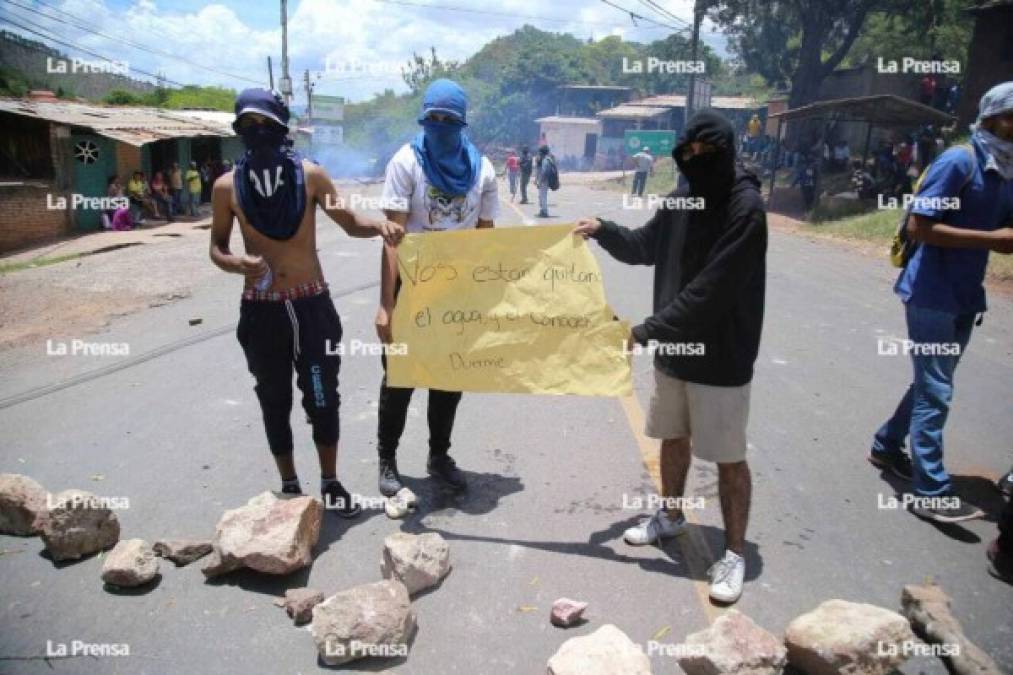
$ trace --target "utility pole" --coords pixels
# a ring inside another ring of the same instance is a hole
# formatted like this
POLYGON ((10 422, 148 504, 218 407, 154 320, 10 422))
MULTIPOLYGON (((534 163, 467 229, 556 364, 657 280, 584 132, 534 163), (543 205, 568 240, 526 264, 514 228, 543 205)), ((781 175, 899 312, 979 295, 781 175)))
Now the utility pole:
POLYGON ((271 55, 267 55, 267 63, 269 79, 269 89, 273 91, 274 89, 274 81, 271 55))
MULTIPOLYGON (((699 34, 702 17, 702 13, 701 0, 694 0, 693 23, 691 42, 691 60, 695 63, 698 59, 699 34)), ((689 88, 685 112, 685 117, 687 121, 692 113, 695 106, 695 91, 696 77, 695 73, 692 69, 689 76, 689 88)))
POLYGON ((310 73, 307 68, 304 73, 304 80, 307 99, 307 114, 306 116, 308 120, 312 120, 312 94, 313 86, 310 80, 310 73))
POLYGON ((281 68, 280 89, 285 101, 286 105, 290 105, 293 91, 292 88, 292 81, 289 75, 289 65, 287 47, 287 0, 281 0, 281 18, 282 40, 282 61, 281 68))

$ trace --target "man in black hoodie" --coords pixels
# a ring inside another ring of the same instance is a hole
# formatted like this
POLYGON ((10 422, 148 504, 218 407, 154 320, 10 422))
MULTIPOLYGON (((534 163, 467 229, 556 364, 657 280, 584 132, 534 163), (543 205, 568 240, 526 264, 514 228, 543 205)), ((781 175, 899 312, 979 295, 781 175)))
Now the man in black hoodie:
POLYGON ((726 604, 739 599, 745 574, 744 549, 752 482, 746 459, 746 433, 750 387, 762 329, 765 287, 766 221, 757 177, 736 166, 733 127, 716 111, 703 110, 692 116, 672 155, 689 184, 672 192, 662 206, 643 227, 633 230, 599 219, 581 219, 574 233, 596 239, 613 257, 625 263, 655 265, 653 315, 633 327, 628 346, 643 345, 655 352, 655 387, 648 415, 646 435, 662 440, 661 463, 662 493, 667 506, 623 535, 629 544, 642 545, 682 533, 687 524, 680 508, 692 455, 718 464, 720 500, 726 535, 726 554, 710 568, 710 597, 726 604))

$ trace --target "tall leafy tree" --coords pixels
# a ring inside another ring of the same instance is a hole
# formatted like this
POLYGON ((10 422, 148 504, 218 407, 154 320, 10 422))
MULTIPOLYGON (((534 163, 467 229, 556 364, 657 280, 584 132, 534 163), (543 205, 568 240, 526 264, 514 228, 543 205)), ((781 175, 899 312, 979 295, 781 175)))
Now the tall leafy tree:
POLYGON ((792 108, 815 101, 823 79, 842 63, 857 39, 870 13, 889 10, 903 0, 716 0, 709 4, 708 15, 730 35, 735 53, 749 69, 762 74, 772 85, 790 88, 789 103, 792 108))

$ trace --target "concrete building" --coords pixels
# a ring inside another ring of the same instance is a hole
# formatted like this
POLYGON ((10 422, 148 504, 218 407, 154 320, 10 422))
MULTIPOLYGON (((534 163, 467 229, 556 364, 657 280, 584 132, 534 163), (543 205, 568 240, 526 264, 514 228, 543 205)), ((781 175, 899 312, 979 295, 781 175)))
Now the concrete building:
POLYGON ((213 111, 169 111, 153 108, 100 106, 59 100, 0 98, 0 129, 4 161, 0 174, 0 251, 8 251, 53 238, 102 228, 99 209, 51 208, 62 198, 71 205, 74 196, 105 197, 108 178, 116 174, 124 185, 134 170, 140 170, 150 177, 155 170, 163 170, 175 162, 185 168, 191 160, 234 159, 243 149, 230 127, 232 115, 213 111))
POLYGON ((569 170, 579 169, 587 170, 593 167, 598 150, 598 144, 602 131, 602 123, 599 119, 576 117, 550 116, 537 119, 539 125, 541 141, 548 145, 557 159, 560 167, 569 170))

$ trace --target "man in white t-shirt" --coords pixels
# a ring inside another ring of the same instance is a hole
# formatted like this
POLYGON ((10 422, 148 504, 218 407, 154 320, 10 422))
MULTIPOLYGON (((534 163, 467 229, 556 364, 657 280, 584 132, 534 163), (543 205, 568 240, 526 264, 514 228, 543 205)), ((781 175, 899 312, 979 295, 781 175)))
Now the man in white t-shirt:
MULTIPOLYGON (((418 121, 423 129, 412 141, 401 148, 387 164, 383 194, 384 210, 389 220, 403 225, 408 233, 493 227, 498 208, 498 193, 495 170, 489 159, 483 156, 463 132, 466 126, 467 98, 460 86, 449 80, 438 78, 427 87, 418 121)), ((382 382, 378 406, 378 488, 386 496, 393 496, 403 487, 396 463, 396 451, 402 434, 413 389, 387 386, 386 374, 382 382)), ((461 392, 430 390, 428 402, 429 448, 428 473, 460 491, 466 487, 466 480, 449 453, 450 439, 461 392)), ((400 286, 395 248, 384 246, 381 271, 381 300, 376 319, 377 334, 384 343, 392 343, 391 318, 400 286)))
POLYGON ((646 185, 647 178, 653 167, 654 158, 647 147, 643 147, 640 152, 636 153, 632 158, 635 168, 634 179, 631 194, 639 196, 643 196, 646 185))

